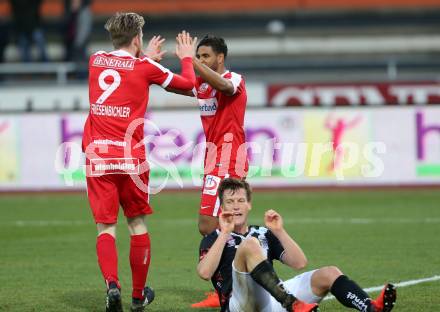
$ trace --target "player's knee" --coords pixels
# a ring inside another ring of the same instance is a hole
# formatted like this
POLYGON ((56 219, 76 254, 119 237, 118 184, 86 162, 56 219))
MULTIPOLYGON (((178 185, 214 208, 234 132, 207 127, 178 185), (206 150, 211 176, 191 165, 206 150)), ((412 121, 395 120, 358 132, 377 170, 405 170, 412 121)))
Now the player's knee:
POLYGON ((98 235, 99 236, 103 234, 108 234, 116 238, 116 224, 111 224, 97 223, 97 227, 98 235))
POLYGON ((335 266, 327 266, 320 269, 322 274, 329 285, 330 287, 336 279, 343 274, 339 268, 335 266))
POLYGON ((144 217, 142 216, 143 217, 127 218, 127 223, 130 234, 131 235, 139 235, 147 233, 147 226, 146 226, 144 217))
POLYGON ((200 222, 199 222, 198 226, 200 234, 203 236, 205 236, 212 232, 211 230, 210 232, 210 228, 206 223, 200 222))
POLYGON ((337 277, 343 274, 341 270, 338 267, 334 266, 327 266, 326 269, 328 271, 328 275, 330 276, 337 277))
POLYGON ((240 245, 237 251, 239 250, 243 253, 254 254, 256 254, 261 251, 261 247, 260 243, 258 239, 254 237, 250 237, 246 239, 240 244, 240 245))

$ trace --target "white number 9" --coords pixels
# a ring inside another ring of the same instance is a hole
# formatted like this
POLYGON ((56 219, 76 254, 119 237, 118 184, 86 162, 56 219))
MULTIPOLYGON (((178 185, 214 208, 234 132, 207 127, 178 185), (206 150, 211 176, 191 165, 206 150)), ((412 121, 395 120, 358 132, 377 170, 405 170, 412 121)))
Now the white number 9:
POLYGON ((121 77, 119 73, 115 70, 111 69, 105 69, 100 75, 98 79, 99 84, 100 88, 104 91, 98 99, 96 103, 101 104, 119 87, 121 81, 121 77), (110 76, 113 77, 113 81, 111 84, 107 84, 104 79, 110 76))

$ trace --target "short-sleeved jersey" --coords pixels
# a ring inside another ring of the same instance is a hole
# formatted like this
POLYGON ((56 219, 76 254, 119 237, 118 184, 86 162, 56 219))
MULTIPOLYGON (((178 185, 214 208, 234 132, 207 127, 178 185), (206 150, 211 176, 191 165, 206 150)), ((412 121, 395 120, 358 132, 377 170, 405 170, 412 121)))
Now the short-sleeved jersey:
MULTIPOLYGON (((221 311, 227 311, 229 300, 232 290, 232 263, 234 259, 237 248, 244 239, 251 236, 257 238, 259 241, 270 262, 274 260, 281 260, 284 250, 283 246, 273 233, 265 227, 259 226, 249 226, 249 232, 243 235, 232 232, 230 237, 223 250, 218 268, 215 271, 211 279, 213 285, 220 297, 221 311)), ((199 252, 199 259, 202 260, 217 239, 220 232, 216 230, 202 239, 199 252)))
POLYGON ((137 58, 122 49, 108 53, 101 51, 91 56, 89 62, 89 91, 90 111, 84 128, 83 147, 84 152, 89 145, 93 143, 95 154, 103 158, 132 158, 145 159, 145 144, 140 144, 135 149, 136 145, 144 139, 144 118, 147 108, 149 93, 149 85, 156 84, 166 88, 173 78, 173 73, 159 64, 147 57, 137 58))
POLYGON ((221 176, 228 174, 241 177, 246 176, 243 172, 247 173, 248 165, 245 143, 244 119, 247 100, 247 94, 243 77, 236 73, 227 71, 221 76, 230 80, 234 87, 234 94, 230 96, 223 94, 212 87, 199 76, 196 80, 196 96, 198 100, 202 123, 206 139, 207 144, 213 143, 217 149, 215 153, 209 151, 209 145, 205 156, 205 174, 211 174, 221 176), (239 170, 235 171, 237 161, 239 170))

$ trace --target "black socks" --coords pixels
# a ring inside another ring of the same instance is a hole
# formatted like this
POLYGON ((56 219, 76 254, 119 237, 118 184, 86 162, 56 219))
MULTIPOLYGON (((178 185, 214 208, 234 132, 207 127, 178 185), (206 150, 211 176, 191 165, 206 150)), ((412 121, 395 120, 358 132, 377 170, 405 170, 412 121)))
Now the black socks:
POLYGON ((359 286, 355 282, 351 280, 345 275, 340 275, 335 281, 332 286, 330 290, 331 292, 336 298, 340 303, 347 307, 356 309, 363 312, 369 312, 371 308, 371 300, 366 292, 359 286))
POLYGON ((264 260, 254 268, 250 274, 253 279, 261 286, 271 294, 276 300, 282 304, 284 308, 289 309, 293 303, 296 299, 293 295, 288 293, 284 287, 281 281, 278 277, 274 270, 272 264, 268 260, 264 260))

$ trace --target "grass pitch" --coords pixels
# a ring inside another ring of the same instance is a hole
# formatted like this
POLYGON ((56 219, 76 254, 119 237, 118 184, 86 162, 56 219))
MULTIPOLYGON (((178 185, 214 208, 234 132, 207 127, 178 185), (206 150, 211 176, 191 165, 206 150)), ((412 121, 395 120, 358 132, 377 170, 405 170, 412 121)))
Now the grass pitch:
MULTIPOLYGON (((287 229, 303 248, 309 260, 308 269, 329 265, 337 265, 345 273, 364 287, 380 286, 387 281, 398 282, 440 275, 440 192, 436 190, 310 192, 260 192, 256 190, 253 201, 252 223, 261 224, 264 210, 276 209, 283 215, 287 229)), ((84 193, 71 195, 0 195, 0 311, 88 311, 104 311, 105 288, 97 265, 95 253, 95 228, 84 193)), ((204 292, 212 288, 210 284, 199 279, 196 275, 195 269, 198 258, 197 251, 200 239, 197 229, 197 209, 200 193, 177 192, 158 194, 151 200, 156 213, 148 219, 149 230, 152 236, 152 260, 148 282, 156 290, 156 300, 147 311, 195 311, 188 306, 204 297, 204 292)), ((398 302, 394 311, 440 311, 440 280, 398 289, 398 302)), ((124 306, 127 311, 130 300, 131 286, 128 256, 129 239, 124 219, 120 216, 118 234, 119 272, 123 289, 124 306)), ((333 300, 321 303, 321 311, 344 311, 348 310, 333 300)), ((279 275, 286 280, 297 273, 281 265, 275 265, 279 275)), ((203 312, 213 310, 197 310, 203 312)))

